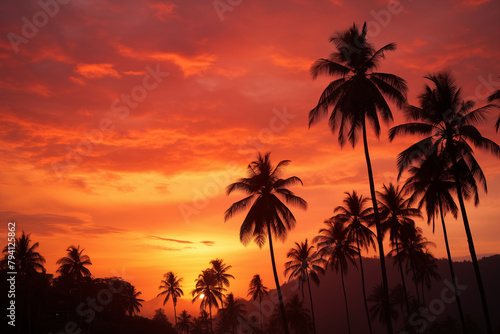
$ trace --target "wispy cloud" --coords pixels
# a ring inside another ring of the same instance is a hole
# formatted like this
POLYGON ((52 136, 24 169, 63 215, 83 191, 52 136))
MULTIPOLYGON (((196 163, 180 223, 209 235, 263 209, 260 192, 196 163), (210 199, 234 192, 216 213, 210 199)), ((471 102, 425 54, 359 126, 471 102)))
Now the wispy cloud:
POLYGON ((212 246, 216 243, 213 241, 200 241, 200 243, 205 244, 207 246, 212 246))
POLYGON ((191 244, 194 242, 190 241, 182 240, 177 239, 167 238, 156 236, 148 236, 148 238, 153 239, 165 241, 172 242, 180 243, 185 244, 191 244))

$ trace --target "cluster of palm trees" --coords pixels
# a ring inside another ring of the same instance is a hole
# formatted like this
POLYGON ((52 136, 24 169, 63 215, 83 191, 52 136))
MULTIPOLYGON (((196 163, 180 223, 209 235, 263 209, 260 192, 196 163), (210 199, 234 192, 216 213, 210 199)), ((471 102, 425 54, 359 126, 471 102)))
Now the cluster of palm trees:
MULTIPOLYGON (((17 274, 17 297, 19 301, 19 321, 22 331, 27 333, 36 332, 45 332, 44 325, 56 329, 71 320, 77 322, 80 328, 90 327, 93 322, 75 312, 78 306, 83 303, 89 298, 95 298, 100 290, 108 290, 111 284, 120 284, 122 288, 113 295, 113 300, 104 308, 97 307, 101 314, 97 316, 129 317, 131 320, 140 310, 143 301, 140 297, 141 293, 130 283, 118 278, 94 278, 89 268, 92 264, 90 258, 80 246, 69 246, 66 250, 66 255, 57 260, 58 267, 56 271, 58 276, 54 277, 45 270, 46 259, 38 252, 39 243, 31 241, 31 234, 23 232, 16 238, 15 247, 15 258, 14 262, 17 274)), ((9 250, 6 246, 3 250, 3 257, 0 261, 0 272, 2 276, 6 274, 9 263, 9 250)))
MULTIPOLYGON (((429 286, 432 278, 436 278, 435 260, 427 248, 431 245, 422 235, 421 229, 415 225, 414 218, 421 217, 421 209, 425 208, 428 223, 434 223, 437 214, 441 219, 451 275, 455 285, 455 293, 463 332, 467 333, 455 279, 444 219, 447 212, 456 217, 460 211, 464 224, 488 333, 492 334, 492 327, 464 200, 474 197, 474 205, 479 204, 478 183, 486 190, 486 178, 475 157, 473 148, 482 149, 500 158, 500 146, 482 135, 476 126, 486 120, 488 112, 500 106, 492 102, 500 102, 500 90, 488 97, 490 103, 476 109, 472 101, 463 100, 460 89, 449 72, 428 75, 431 84, 424 87, 417 107, 407 103, 407 85, 405 80, 395 75, 375 71, 386 52, 397 50, 394 42, 376 50, 367 39, 367 27, 366 22, 360 30, 355 24, 350 28, 333 36, 330 40, 337 50, 328 58, 318 59, 310 68, 314 78, 323 73, 337 78, 324 89, 317 104, 309 113, 309 127, 331 112, 328 123, 333 133, 338 133, 338 141, 342 147, 348 140, 354 148, 361 134, 367 167, 372 207, 366 207, 367 199, 353 192, 344 200, 345 206, 335 209, 336 215, 325 222, 325 226, 313 240, 319 250, 313 254, 307 240, 288 254, 292 257, 301 256, 301 260, 286 265, 286 272, 304 282, 318 275, 321 259, 341 273, 342 280, 349 263, 355 265, 357 257, 362 268, 361 249, 378 248, 383 283, 377 288, 380 304, 376 308, 389 333, 393 333, 393 313, 385 264, 384 237, 388 233, 392 249, 390 253, 401 274, 406 315, 412 310, 404 277, 404 270, 413 272, 417 299, 425 299, 423 286, 429 286), (368 145, 367 120, 378 138, 381 133, 379 117, 387 124, 394 119, 386 98, 403 110, 409 122, 389 129, 390 141, 401 135, 417 135, 425 136, 399 154, 397 164, 400 178, 406 172, 409 176, 403 186, 384 185, 381 192, 376 191, 368 145)), ((288 323, 274 258, 273 237, 283 240, 296 223, 295 217, 285 204, 290 204, 306 209, 307 203, 287 188, 302 181, 297 177, 281 178, 283 168, 291 162, 286 159, 273 166, 270 161, 270 153, 263 155, 259 153, 257 159, 248 165, 248 176, 228 186, 227 195, 237 190, 245 193, 246 197, 232 205, 225 213, 225 221, 237 213, 249 209, 240 229, 240 241, 246 245, 253 239, 261 248, 268 239, 273 271, 280 304, 282 323, 288 323)), ((361 270, 365 303, 369 329, 372 333, 365 289, 363 270, 361 270)), ((283 326, 284 333, 290 333, 289 327, 283 326)), ((500 117, 495 125, 498 132, 500 117)), ((347 312, 347 300, 344 293, 347 312)))

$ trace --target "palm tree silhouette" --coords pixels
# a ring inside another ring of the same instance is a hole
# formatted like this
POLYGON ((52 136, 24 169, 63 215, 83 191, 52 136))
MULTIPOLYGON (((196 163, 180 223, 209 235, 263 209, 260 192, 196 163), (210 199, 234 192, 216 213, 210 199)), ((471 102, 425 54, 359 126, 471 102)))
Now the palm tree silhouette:
POLYGON ((351 334, 349 313, 346 293, 344 281, 344 275, 347 274, 349 261, 352 265, 356 266, 355 257, 358 257, 358 249, 352 244, 354 240, 348 238, 346 229, 344 228, 343 223, 333 218, 324 222, 328 226, 319 230, 319 235, 314 238, 313 242, 317 243, 318 252, 322 257, 326 258, 331 269, 335 268, 337 273, 340 271, 346 311, 346 315, 348 327, 348 332, 351 334))
POLYGON ((440 280, 441 278, 438 272, 437 260, 427 249, 423 252, 418 254, 416 261, 416 277, 414 277, 415 280, 421 283, 421 290, 423 303, 426 304, 424 287, 427 287, 427 290, 431 288, 432 279, 436 280, 440 280))
MULTIPOLYGON (((488 101, 491 102, 499 102, 500 104, 500 90, 497 90, 488 97, 488 101)), ((495 128, 497 133, 500 127, 500 114, 495 124, 495 128)), ((497 105, 498 108, 500 108, 500 106, 497 105)))
POLYGON ((362 283, 362 287, 365 311, 369 328, 369 332, 373 333, 368 309, 363 265, 361 253, 361 247, 366 248, 367 252, 371 245, 375 251, 376 248, 374 239, 375 235, 368 227, 373 210, 372 208, 366 208, 366 205, 369 199, 362 196, 353 191, 352 194, 346 192, 346 198, 343 200, 344 206, 339 206, 334 209, 335 217, 336 219, 344 224, 347 234, 347 238, 351 239, 356 241, 356 245, 359 251, 358 253, 362 283))
POLYGON ((191 315, 186 312, 188 311, 184 310, 183 310, 180 315, 181 316, 177 317, 175 327, 177 331, 181 334, 189 334, 189 332, 191 325, 191 315))
POLYGON ((320 257, 318 253, 314 251, 314 246, 308 244, 307 237, 305 242, 295 243, 296 247, 289 250, 286 257, 292 260, 285 263, 285 276, 289 275, 289 281, 293 279, 298 279, 302 294, 302 299, 304 299, 304 290, 303 292, 304 282, 307 282, 310 300, 313 328, 313 332, 316 333, 315 317, 314 312, 313 301, 310 284, 310 277, 317 286, 320 282, 318 275, 319 273, 324 274, 324 266, 326 265, 326 261, 320 257))
MULTIPOLYGON (((383 192, 376 191, 380 199, 378 202, 381 209, 381 230, 385 233, 389 232, 389 236, 393 249, 392 254, 399 254, 402 238, 407 235, 415 234, 415 223, 412 217, 420 217, 420 210, 410 207, 410 198, 406 199, 404 196, 405 191, 404 187, 400 189, 399 186, 395 187, 391 182, 389 186, 383 185, 383 192)), ((399 267, 408 315, 410 314, 410 305, 401 258, 395 255, 394 259, 399 267)))
POLYGON ((219 308, 218 300, 222 300, 223 297, 222 288, 219 288, 215 272, 210 268, 203 271, 195 281, 196 283, 195 288, 191 292, 192 298, 193 296, 192 302, 194 303, 197 299, 201 299, 200 308, 202 310, 206 310, 207 306, 209 309, 209 316, 211 333, 213 333, 212 319, 212 306, 219 308))
POLYGON ((143 293, 136 291, 136 289, 133 285, 129 284, 128 284, 124 290, 122 295, 124 300, 124 307, 129 316, 133 316, 135 314, 140 312, 140 307, 142 307, 142 303, 144 300, 137 297, 143 293))
POLYGON ((85 266, 92 265, 90 258, 86 255, 83 254, 84 249, 80 250, 80 246, 77 247, 73 246, 67 247, 67 256, 61 258, 55 263, 61 266, 56 271, 63 276, 70 278, 78 282, 80 282, 83 277, 90 277, 92 272, 85 266))
POLYGON ((420 303, 420 297, 418 285, 417 275, 417 264, 420 257, 424 255, 428 248, 428 246, 435 246, 435 244, 429 241, 423 236, 421 227, 415 227, 411 233, 406 233, 401 235, 401 242, 399 250, 396 253, 396 250, 391 251, 399 263, 406 262, 407 272, 412 271, 415 285, 417 299, 420 303))
MULTIPOLYGON (((288 231, 294 227, 296 223, 295 218, 290 209, 281 201, 307 209, 307 202, 293 193, 287 187, 302 182, 298 177, 294 176, 284 179, 280 178, 284 168, 289 164, 289 160, 280 161, 275 168, 271 163, 269 152, 263 156, 259 153, 257 159, 249 164, 247 168, 249 177, 240 179, 227 187, 227 195, 237 190, 245 192, 248 196, 232 205, 225 213, 225 222, 236 213, 244 210, 251 205, 240 229, 240 241, 246 246, 253 238, 260 248, 265 244, 266 235, 268 237, 272 266, 279 300, 283 323, 287 323, 283 300, 276 268, 272 239, 273 233, 276 239, 285 240, 288 231)), ((288 326, 284 326, 285 334, 289 333, 288 326)))
POLYGON ((161 281, 161 286, 160 284, 159 289, 163 291, 158 294, 157 297, 165 295, 163 303, 163 307, 168 301, 171 296, 174 308, 174 322, 175 322, 174 326, 176 326, 177 322, 176 310, 177 298, 181 297, 184 294, 182 289, 180 288, 180 284, 184 278, 179 278, 171 271, 164 274, 165 279, 161 281))
POLYGON ((455 218, 457 217, 458 209, 451 193, 455 187, 454 177, 451 168, 447 168, 445 162, 439 158, 436 150, 421 161, 419 166, 412 166, 409 170, 410 176, 405 183, 405 187, 408 192, 412 194, 410 200, 412 202, 419 198, 418 207, 421 210, 424 206, 427 216, 427 223, 430 224, 432 219, 433 229, 434 232, 434 226, 435 216, 440 215, 450 274, 453 282, 456 301, 463 333, 467 333, 465 319, 461 303, 455 275, 444 216, 449 211, 455 218))
MULTIPOLYGON (((15 255, 10 262, 15 264, 15 270, 8 270, 11 271, 16 271, 18 277, 22 280, 28 278, 37 273, 45 273, 44 263, 46 262, 45 258, 36 251, 39 246, 38 242, 31 244, 31 234, 26 234, 23 230, 20 238, 16 238, 14 252, 15 255)), ((4 257, 0 262, 0 267, 5 269, 9 268, 9 257, 12 253, 6 245, 3 250, 4 257)))
MULTIPOLYGON (((401 173, 414 162, 423 159, 435 151, 452 170, 455 182, 455 186, 465 229, 474 270, 480 293, 483 311, 488 333, 492 334, 492 328, 483 284, 478 263, 471 231, 465 207, 464 196, 471 189, 476 189, 476 183, 482 183, 484 190, 487 190, 485 177, 479 165, 474 156, 472 146, 488 151, 500 158, 500 146, 491 140, 482 136, 476 125, 484 121, 487 112, 496 106, 491 104, 475 109, 472 101, 463 101, 461 91, 456 85, 453 76, 448 71, 434 75, 425 76, 432 82, 434 87, 425 86, 424 93, 419 96, 420 107, 410 106, 406 109, 407 115, 413 122, 395 126, 390 130, 389 135, 390 140, 401 134, 419 134, 427 137, 414 144, 399 154, 398 159, 398 167, 401 173)), ((479 200, 476 193, 474 204, 478 204, 479 200)))
POLYGON ((276 310, 271 317, 269 325, 269 333, 282 333, 286 327, 289 327, 290 332, 296 334, 306 334, 311 333, 312 328, 311 317, 308 310, 303 306, 303 301, 300 300, 297 294, 294 294, 289 300, 286 305, 286 309, 287 319, 289 319, 288 326, 283 326, 283 322, 276 310))
MULTIPOLYGON (((229 287, 230 283, 229 278, 235 279, 233 275, 227 273, 228 270, 232 268, 232 266, 228 265, 226 265, 222 259, 214 259, 216 260, 211 260, 210 263, 214 272, 216 276, 217 283, 221 289, 225 287, 229 287)), ((222 304, 222 299, 221 302, 222 304)))
POLYGON ((368 297, 368 301, 372 304, 369 309, 372 319, 378 318, 380 323, 386 325, 388 315, 392 321, 397 321, 399 316, 398 311, 393 307, 398 304, 397 299, 397 294, 399 294, 398 283, 391 292, 389 301, 383 301, 386 297, 383 285, 382 284, 378 284, 373 287, 372 294, 368 297), (388 304, 390 305, 389 311, 389 315, 384 313, 387 312, 387 308, 383 306, 388 304))
POLYGON ((255 274, 250 282, 247 296, 252 296, 250 297, 254 300, 259 299, 259 305, 260 321, 262 332, 264 331, 263 325, 262 310, 262 297, 268 295, 268 293, 269 289, 265 286, 264 286, 261 278, 260 275, 256 274, 256 276, 255 274))
POLYGON ((241 320, 244 319, 245 313, 244 306, 242 302, 235 299, 233 293, 229 293, 226 298, 223 304, 223 308, 219 309, 218 315, 220 318, 219 324, 220 330, 224 333, 236 333, 241 320))
MULTIPOLYGON (((374 72, 387 51, 394 51, 397 45, 390 43, 376 51, 367 39, 367 27, 366 22, 360 31, 355 24, 344 32, 338 33, 330 38, 330 42, 334 43, 337 51, 332 53, 329 59, 320 58, 312 65, 311 70, 314 80, 320 73, 340 77, 329 84, 321 95, 317 105, 309 113, 309 127, 327 114, 329 107, 334 106, 328 122, 333 133, 338 129, 338 141, 342 147, 348 139, 354 147, 361 130, 362 134, 375 222, 384 290, 389 301, 389 295, 384 255, 382 232, 380 228, 373 175, 368 146, 366 130, 366 120, 370 121, 378 138, 380 133, 379 113, 386 124, 393 119, 391 110, 384 97, 384 95, 401 107, 406 103, 406 96, 407 86, 405 80, 395 75, 384 73, 374 72)), ((390 305, 386 305, 388 310, 386 322, 389 334, 393 332, 392 325, 389 316, 390 305)))

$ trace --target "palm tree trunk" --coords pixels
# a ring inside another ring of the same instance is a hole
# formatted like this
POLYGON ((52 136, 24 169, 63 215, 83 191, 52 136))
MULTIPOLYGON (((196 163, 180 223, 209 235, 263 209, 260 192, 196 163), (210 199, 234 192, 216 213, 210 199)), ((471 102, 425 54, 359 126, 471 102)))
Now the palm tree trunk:
POLYGON ((173 302, 174 308, 174 327, 175 325, 174 329, 175 328, 177 327, 177 323, 176 310, 176 304, 177 303, 173 302))
MULTIPOLYGON (((461 185, 458 175, 457 169, 454 169, 455 175, 455 181, 457 192, 457 197, 458 197, 467 238, 470 253, 481 298, 482 306, 486 324, 488 334, 493 334, 485 293, 479 267, 472 236, 465 208, 465 206, 462 194, 461 185)), ((453 156, 453 160, 455 163, 455 159, 453 156)))
POLYGON ((467 328, 466 330, 465 320, 457 286, 456 278, 453 267, 451 254, 449 246, 447 234, 442 207, 441 199, 438 197, 438 201, 441 219, 443 231, 448 260, 449 267, 451 276, 453 283, 456 302, 458 308, 460 320, 462 328, 463 334, 467 334, 467 328))
POLYGON ((259 299, 259 303, 260 319, 262 332, 264 332, 263 322, 262 309, 262 297, 260 294, 259 299))
POLYGON ((341 274, 341 278, 343 290, 345 305, 346 311, 346 315, 348 327, 348 333, 351 334, 350 322, 349 315, 347 298, 346 293, 344 282, 344 277, 343 268, 342 264, 340 264, 341 274))
POLYGON ((420 305, 421 302, 420 297, 420 296, 417 279, 416 271, 413 259, 411 258, 410 257, 410 262, 413 274, 416 291, 417 299, 420 305))
POLYGON ((367 318, 369 329, 369 334, 373 334, 372 327, 367 304, 367 300, 365 286, 365 282, 363 265, 362 260, 361 251, 359 243, 359 236, 360 235, 356 234, 356 239, 357 243, 360 266, 361 277, 362 283, 362 290, 363 294, 365 311, 367 318))
MULTIPOLYGON (((408 318, 410 315, 410 308, 409 299, 407 291, 407 289, 405 281, 404 273, 400 259, 397 259, 398 264, 401 277, 406 306, 408 318)), ((399 256, 399 243, 397 239, 397 237, 395 241, 396 248, 396 252, 399 256)))
POLYGON ((209 304, 210 320, 210 328, 211 334, 213 334, 213 323, 212 318, 211 305, 209 304))
POLYGON ((287 324, 285 309, 281 292, 279 280, 277 273, 274 255, 273 248, 271 231, 269 222, 267 224, 268 233, 269 239, 270 253, 271 257, 273 272, 279 300, 281 314, 282 316, 284 331, 285 334, 289 334, 288 323, 287 324))
POLYGON ((393 334, 392 322, 390 314, 391 314, 390 310, 388 282, 386 269, 385 262, 385 256, 383 248, 383 237, 380 224, 379 216, 372 170, 369 153, 367 140, 366 129, 366 121, 364 117, 362 126, 363 132, 363 138, 364 150, 366 161, 367 166, 370 189, 371 196, 374 213, 374 217, 376 228, 380 262, 381 267, 382 279, 384 291, 384 304, 386 312, 386 317, 387 329, 389 334, 393 334))
POLYGON ((313 323, 313 333, 316 334, 315 313, 314 315, 313 299, 312 296, 310 283, 309 276, 308 274, 307 279, 308 288, 310 299, 311 311, 313 323))

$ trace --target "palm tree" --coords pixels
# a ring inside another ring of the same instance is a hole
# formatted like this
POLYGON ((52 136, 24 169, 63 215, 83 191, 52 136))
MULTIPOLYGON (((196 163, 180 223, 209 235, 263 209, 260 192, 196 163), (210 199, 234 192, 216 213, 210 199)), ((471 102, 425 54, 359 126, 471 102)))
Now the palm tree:
POLYGON ((84 249, 80 250, 80 246, 77 247, 73 246, 67 247, 67 256, 61 258, 55 263, 61 266, 56 271, 63 276, 70 278, 78 282, 80 282, 83 277, 90 277, 92 272, 85 266, 92 265, 90 258, 86 255, 83 254, 84 249))
MULTIPOLYGON (((500 103, 500 90, 497 90, 488 97, 488 101, 490 102, 494 102, 496 101, 500 103)), ((495 128, 497 133, 500 127, 500 116, 499 116, 495 124, 495 128)), ((500 108, 500 106, 497 105, 498 108, 500 108)))
POLYGON ((423 256, 427 251, 429 246, 435 246, 435 244, 429 241, 422 235, 422 228, 416 227, 412 233, 408 233, 401 236, 401 246, 398 252, 394 251, 393 253, 399 263, 406 261, 407 272, 411 270, 412 271, 415 284, 417 298, 420 302, 420 298, 418 286, 418 281, 416 278, 418 277, 417 270, 417 264, 421 256, 423 256))
MULTIPOLYGON (((381 199, 378 202, 381 209, 381 228, 384 234, 389 232, 389 236, 393 249, 392 254, 399 254, 402 238, 415 233, 415 223, 412 218, 421 216, 420 210, 410 207, 410 199, 404 197, 405 189, 390 183, 389 186, 383 185, 383 191, 377 193, 381 199)), ((406 284, 401 259, 400 257, 395 256, 394 259, 399 267, 408 315, 410 314, 410 307, 406 284)))
POLYGON ((391 306, 389 310, 390 311, 389 316, 391 320, 396 321, 399 316, 398 312, 394 306, 398 305, 397 298, 397 294, 399 294, 399 290, 398 285, 392 290, 390 296, 390 300, 387 302, 384 301, 385 295, 384 289, 382 284, 378 284, 373 287, 372 294, 368 298, 368 302, 372 303, 369 309, 372 319, 378 318, 380 323, 386 325, 387 317, 388 316, 384 313, 388 311, 387 308, 383 306, 388 304, 391 306))
POLYGON ((38 242, 31 244, 31 234, 26 234, 23 230, 21 237, 15 239, 15 246, 13 250, 8 248, 8 245, 4 247, 3 252, 4 257, 0 262, 0 267, 6 269, 13 263, 16 269, 7 271, 16 271, 18 276, 22 280, 27 279, 37 273, 45 273, 44 263, 46 262, 45 258, 36 251, 39 246, 38 242))
POLYGON ((373 333, 368 309, 363 265, 361 253, 361 248, 366 248, 367 252, 371 245, 375 251, 376 248, 374 239, 375 235, 367 226, 371 223, 370 219, 373 209, 365 207, 369 199, 362 196, 353 191, 352 194, 346 192, 346 197, 343 201, 345 206, 339 206, 334 209, 335 217, 338 221, 342 222, 345 226, 347 234, 347 239, 356 240, 356 245, 359 251, 358 253, 362 283, 362 287, 365 311, 368 323, 370 333, 373 333))
MULTIPOLYGON (((487 190, 485 177, 479 165, 474 156, 471 144, 477 148, 489 151, 500 158, 500 146, 491 140, 482 136, 476 125, 484 121, 486 113, 496 106, 491 104, 475 109, 473 101, 466 101, 462 100, 461 90, 456 86, 453 76, 448 71, 435 75, 428 75, 427 77, 435 87, 426 86, 419 98, 421 107, 409 106, 406 110, 407 115, 413 122, 400 125, 392 128, 389 133, 390 140, 401 134, 418 134, 426 137, 400 153, 398 157, 398 167, 401 172, 414 162, 423 159, 435 151, 452 170, 455 182, 455 186, 469 246, 470 253, 481 298, 482 306, 488 333, 492 334, 492 328, 486 298, 469 223, 465 208, 464 194, 476 188, 476 183, 482 183, 484 190, 487 190)), ((476 193, 474 204, 478 204, 479 200, 476 193)))
POLYGON ((298 278, 302 293, 302 300, 304 297, 304 292, 303 290, 304 284, 307 280, 308 289, 310 300, 312 318, 313 328, 313 332, 316 333, 315 319, 312 295, 311 290, 310 281, 310 277, 317 286, 320 283, 318 275, 320 273, 324 274, 324 268, 326 261, 320 257, 318 253, 314 251, 314 246, 308 245, 308 241, 306 237, 305 243, 295 243, 296 247, 289 250, 286 257, 292 260, 285 263, 285 276, 289 274, 289 281, 298 278))
POLYGON ((217 283, 221 289, 221 291, 224 286, 227 287, 230 285, 229 278, 235 279, 233 275, 227 273, 228 270, 232 268, 232 266, 228 265, 226 265, 222 259, 216 259, 209 262, 212 266, 213 271, 215 272, 217 283))
POLYGON ((260 275, 256 274, 256 276, 255 274, 250 282, 247 296, 252 296, 250 297, 254 300, 259 299, 259 304, 260 322, 262 331, 264 331, 263 327, 262 308, 262 297, 267 295, 269 290, 266 286, 264 286, 261 278, 260 275))
POLYGON ((163 307, 168 301, 171 296, 172 298, 174 309, 174 323, 175 321, 174 327, 177 323, 176 309, 177 299, 184 294, 182 289, 180 288, 180 284, 184 278, 179 278, 171 271, 164 274, 165 279, 161 281, 161 286, 160 284, 159 289, 163 291, 158 294, 157 297, 165 295, 163 303, 163 307))
POLYGON ((294 294, 287 303, 286 306, 287 319, 289 319, 288 326, 284 327, 283 324, 282 319, 280 319, 279 314, 275 311, 271 317, 269 328, 269 333, 280 333, 284 331, 286 327, 288 327, 289 327, 291 333, 298 334, 306 334, 311 333, 312 327, 311 321, 311 317, 307 309, 303 306, 303 302, 299 298, 297 294, 294 294))
MULTIPOLYGON (((287 187, 302 182, 298 177, 294 176, 284 179, 280 178, 284 168, 289 164, 289 160, 280 161, 275 168, 271 163, 269 152, 263 156, 259 153, 257 159, 247 166, 248 178, 242 178, 227 187, 227 195, 237 190, 245 192, 248 196, 232 205, 225 213, 225 222, 236 213, 244 210, 251 205, 240 229, 240 241, 246 246, 253 238, 260 248, 265 244, 266 235, 268 237, 272 266, 283 320, 286 324, 286 315, 275 262, 272 240, 273 233, 276 239, 285 240, 288 230, 292 229, 296 223, 295 217, 290 210, 282 201, 306 209, 308 203, 293 193, 287 187)), ((285 325, 285 334, 290 333, 285 325)))
POLYGON ((452 261, 444 215, 449 211, 455 218, 457 217, 458 209, 451 193, 456 188, 455 185, 453 173, 438 156, 436 150, 430 154, 424 160, 420 162, 420 166, 412 166, 409 170, 410 176, 405 183, 405 187, 410 194, 411 192, 410 202, 414 202, 419 197, 418 208, 421 209, 425 206, 428 224, 432 223, 434 232, 434 221, 436 216, 440 215, 451 278, 453 282, 456 301, 463 333, 467 333, 466 328, 465 319, 461 303, 452 261))
POLYGON ((176 322, 175 327, 177 331, 181 334, 188 334, 191 326, 191 315, 188 314, 186 310, 183 310, 180 315, 180 316, 176 318, 176 322))
POLYGON ((195 288, 191 292, 192 298, 193 296, 192 302, 194 303, 197 299, 201 299, 200 309, 205 311, 208 306, 209 310, 211 333, 213 333, 212 319, 212 306, 219 308, 218 300, 222 300, 223 296, 222 289, 218 286, 215 272, 210 268, 203 271, 195 281, 196 283, 195 288))
POLYGON ((417 258, 416 265, 416 277, 413 278, 421 283, 421 290, 423 303, 426 304, 424 292, 424 286, 430 289, 432 279, 436 280, 440 280, 441 278, 438 272, 437 260, 427 249, 424 253, 419 253, 417 258))
POLYGON ((137 297, 143 293, 136 291, 136 289, 133 285, 129 284, 128 284, 124 290, 122 295, 124 298, 123 297, 125 311, 127 312, 129 316, 133 316, 135 314, 140 312, 140 307, 142 307, 142 303, 144 300, 137 297))
MULTIPOLYGON (((405 80, 395 75, 384 73, 374 72, 387 51, 393 51, 397 48, 393 42, 377 50, 367 40, 367 27, 366 22, 360 31, 355 24, 344 32, 338 33, 330 38, 330 42, 334 43, 337 51, 332 53, 329 59, 320 58, 312 65, 311 70, 314 79, 321 74, 326 74, 340 77, 329 84, 323 92, 316 106, 309 113, 309 127, 327 114, 329 107, 334 106, 328 122, 333 133, 338 129, 338 141, 342 147, 348 139, 354 147, 361 130, 362 134, 376 228, 383 284, 384 290, 387 297, 385 300, 389 300, 388 284, 384 256, 382 231, 380 227, 373 175, 368 146, 366 128, 366 119, 372 124, 377 138, 380 133, 379 112, 383 121, 387 123, 393 119, 391 110, 384 97, 384 95, 401 107, 406 103, 406 96, 407 86, 405 80)), ((387 325, 389 334, 393 332, 389 314, 390 305, 386 305, 387 309, 387 325)))
POLYGON ((241 301, 235 300, 233 293, 229 293, 226 298, 224 302, 223 307, 219 310, 218 315, 220 315, 220 327, 223 333, 235 333, 242 318, 244 318, 245 312, 243 303, 241 301))
POLYGON ((313 242, 317 243, 318 252, 322 257, 326 258, 331 269, 335 268, 337 273, 340 271, 346 311, 346 315, 348 327, 348 332, 351 333, 348 306, 344 280, 344 276, 347 272, 349 262, 355 266, 356 266, 355 257, 358 257, 358 249, 352 244, 354 240, 347 238, 347 232, 343 225, 343 223, 335 219, 331 219, 324 222, 328 226, 319 230, 319 235, 314 238, 313 242))

